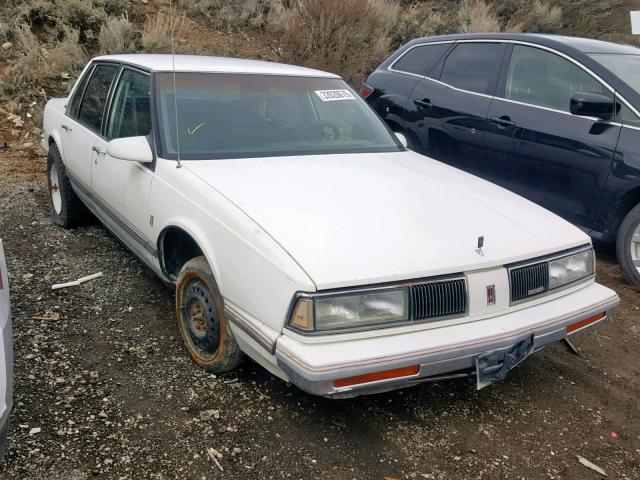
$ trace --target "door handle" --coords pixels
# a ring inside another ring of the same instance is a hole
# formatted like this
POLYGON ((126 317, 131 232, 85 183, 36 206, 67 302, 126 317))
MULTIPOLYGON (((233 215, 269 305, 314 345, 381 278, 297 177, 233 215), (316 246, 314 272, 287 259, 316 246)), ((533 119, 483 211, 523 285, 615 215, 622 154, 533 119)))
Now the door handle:
POLYGON ((106 154, 106 150, 100 146, 94 145, 91 150, 100 155, 105 154, 106 154))
POLYGON ((500 127, 506 128, 507 127, 512 127, 516 125, 515 122, 512 121, 509 116, 503 115, 505 116, 497 117, 489 117, 488 120, 492 123, 496 124, 500 127))
POLYGON ((432 108, 433 104, 431 102, 428 98, 423 98, 425 99, 418 99, 414 100, 414 104, 419 108, 424 109, 432 108))
POLYGON ((72 130, 72 128, 71 128, 67 125, 62 123, 61 128, 67 132, 71 132, 72 130))

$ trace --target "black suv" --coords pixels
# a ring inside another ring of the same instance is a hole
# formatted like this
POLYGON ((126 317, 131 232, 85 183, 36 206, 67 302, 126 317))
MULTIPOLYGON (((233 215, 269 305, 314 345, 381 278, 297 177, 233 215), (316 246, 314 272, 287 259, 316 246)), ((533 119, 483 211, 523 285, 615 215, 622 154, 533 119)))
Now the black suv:
POLYGON ((543 206, 577 225, 595 239, 607 242, 617 241, 617 256, 626 276, 633 283, 640 284, 640 48, 587 39, 535 34, 466 34, 415 39, 397 50, 371 74, 362 88, 361 94, 394 131, 405 133, 410 148, 494 182, 543 206))

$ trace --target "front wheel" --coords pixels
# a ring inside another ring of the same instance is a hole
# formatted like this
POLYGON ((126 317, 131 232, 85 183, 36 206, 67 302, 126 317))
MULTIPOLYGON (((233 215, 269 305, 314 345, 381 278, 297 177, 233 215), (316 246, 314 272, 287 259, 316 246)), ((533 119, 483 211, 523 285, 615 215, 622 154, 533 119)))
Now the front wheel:
POLYGON ((625 276, 629 282, 635 285, 640 285, 640 205, 636 205, 627 215, 624 219, 618 232, 616 246, 617 258, 625 276))
POLYGON ((242 353, 224 317, 223 300, 216 283, 210 267, 204 256, 200 256, 187 261, 180 271, 176 285, 176 305, 178 325, 182 337, 186 347, 195 362, 206 370, 218 373, 228 372, 236 368, 242 362, 242 353))

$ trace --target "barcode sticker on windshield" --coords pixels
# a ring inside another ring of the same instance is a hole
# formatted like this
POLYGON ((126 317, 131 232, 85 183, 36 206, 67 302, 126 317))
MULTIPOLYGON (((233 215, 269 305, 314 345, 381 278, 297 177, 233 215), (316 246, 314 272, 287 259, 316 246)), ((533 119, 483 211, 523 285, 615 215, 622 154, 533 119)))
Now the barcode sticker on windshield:
POLYGON ((350 91, 343 89, 337 89, 333 90, 318 90, 314 92, 322 101, 334 101, 351 100, 355 99, 355 98, 350 91))

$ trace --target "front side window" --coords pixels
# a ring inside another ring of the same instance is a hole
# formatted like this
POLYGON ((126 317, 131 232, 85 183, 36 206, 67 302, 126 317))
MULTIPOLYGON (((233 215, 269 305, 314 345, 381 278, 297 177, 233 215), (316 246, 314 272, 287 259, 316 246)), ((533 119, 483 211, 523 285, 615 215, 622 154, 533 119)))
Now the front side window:
POLYGON ((115 76, 119 69, 119 67, 111 65, 98 65, 94 70, 85 90, 77 117, 78 121, 94 131, 99 133, 101 130, 102 118, 111 84, 115 76))
POLYGON ((412 48, 399 58, 393 65, 394 70, 425 76, 429 76, 435 66, 447 50, 451 47, 451 43, 441 43, 439 44, 425 45, 412 48))
POLYGON ((156 78, 156 96, 158 105, 162 154, 164 158, 173 159, 179 158, 185 160, 263 157, 270 156, 402 151, 402 147, 391 132, 363 100, 340 79, 267 75, 204 73, 175 73, 175 90, 178 94, 174 100, 174 77, 172 73, 157 73, 156 78))
POLYGON ((129 70, 125 70, 121 76, 117 87, 107 123, 106 138, 111 139, 136 136, 147 136, 151 130, 150 85, 150 79, 148 75, 129 70))
POLYGON ((602 94, 611 96, 610 92, 599 82, 585 71, 573 63, 558 55, 538 48, 516 45, 514 47, 506 81, 505 98, 526 103, 568 112, 572 95, 578 92, 586 92, 602 94))
POLYGON ((502 61, 504 45, 499 43, 460 43, 455 48, 446 58, 440 79, 443 82, 454 87, 473 92, 485 94, 490 94, 496 82, 502 61))

